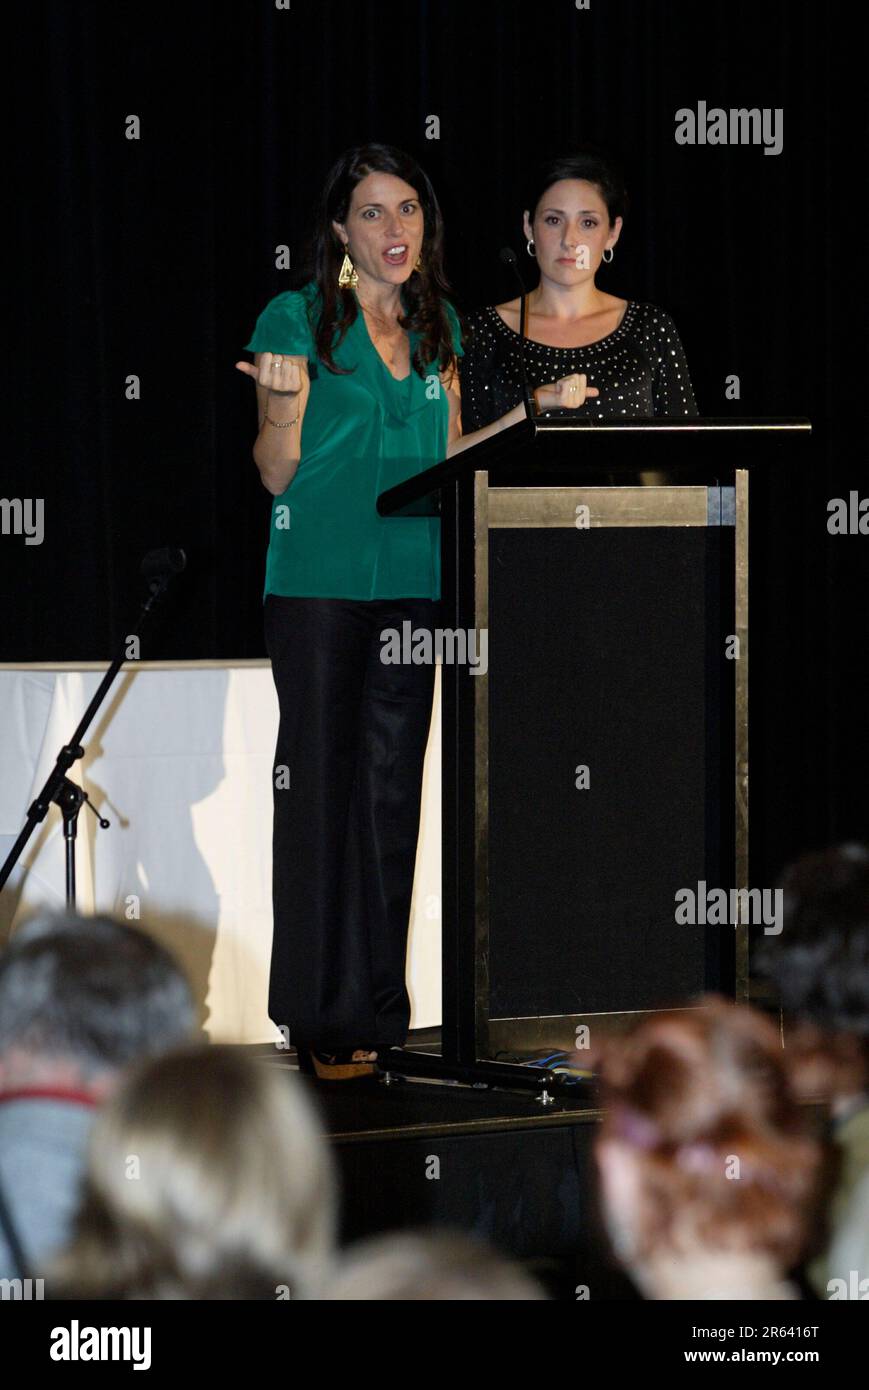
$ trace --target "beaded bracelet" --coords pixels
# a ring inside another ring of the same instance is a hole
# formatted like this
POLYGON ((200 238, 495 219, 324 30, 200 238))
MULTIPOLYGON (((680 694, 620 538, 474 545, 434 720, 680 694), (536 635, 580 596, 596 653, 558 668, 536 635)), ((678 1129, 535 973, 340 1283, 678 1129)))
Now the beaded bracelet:
POLYGON ((264 414, 264 420, 266 421, 274 427, 279 428, 285 428, 293 425, 297 423, 299 416, 297 415, 292 421, 286 422, 275 422, 266 414, 264 414))

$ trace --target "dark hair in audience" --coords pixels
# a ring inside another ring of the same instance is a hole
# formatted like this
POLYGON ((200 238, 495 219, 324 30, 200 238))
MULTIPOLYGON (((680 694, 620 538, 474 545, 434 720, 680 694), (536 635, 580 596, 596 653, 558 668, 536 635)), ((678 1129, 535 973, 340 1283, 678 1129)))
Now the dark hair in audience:
POLYGON ((314 329, 318 358, 333 372, 343 374, 348 370, 335 365, 333 353, 358 315, 357 301, 351 288, 338 286, 338 276, 346 252, 331 223, 346 224, 354 188, 370 173, 388 173, 415 188, 424 218, 424 236, 420 254, 421 269, 415 269, 401 288, 405 314, 398 319, 402 328, 420 335, 411 366, 422 378, 435 361, 443 372, 456 365, 449 322, 441 299, 451 293, 444 271, 443 224, 441 211, 432 185, 425 171, 410 155, 388 144, 371 143, 352 147, 343 153, 328 172, 320 201, 309 255, 321 297, 321 313, 314 329))
POLYGON ((588 144, 571 153, 547 160, 537 167, 527 185, 523 206, 532 222, 543 195, 554 184, 563 180, 582 180, 595 185, 607 208, 610 223, 627 214, 629 200, 622 173, 614 158, 600 147, 588 144))
POLYGON ((85 917, 72 913, 42 913, 31 918, 18 929, 0 957, 0 1055, 13 1048, 38 1056, 59 1057, 77 1062, 86 1077, 124 1067, 133 1060, 166 1049, 191 1036, 197 1016, 188 983, 170 954, 145 932, 106 916, 85 917))
POLYGON ((856 1033, 869 1043, 869 849, 858 843, 847 843, 840 846, 806 854, 787 868, 780 883, 783 890, 783 919, 781 935, 765 942, 758 954, 758 965, 779 988, 783 1009, 827 1031, 856 1033))

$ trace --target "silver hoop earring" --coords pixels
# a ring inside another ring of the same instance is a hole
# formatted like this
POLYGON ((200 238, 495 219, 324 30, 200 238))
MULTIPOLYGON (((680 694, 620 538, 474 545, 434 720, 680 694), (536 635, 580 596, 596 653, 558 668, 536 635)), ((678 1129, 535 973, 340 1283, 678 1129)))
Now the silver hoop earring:
POLYGON ((614 251, 612 247, 605 249, 602 254, 602 260, 608 264, 612 262, 614 255, 614 251), (609 256, 607 256, 607 249, 609 252, 609 256))
POLYGON ((531 258, 536 258, 536 252, 535 243, 533 239, 527 241, 526 248, 527 253, 531 258))

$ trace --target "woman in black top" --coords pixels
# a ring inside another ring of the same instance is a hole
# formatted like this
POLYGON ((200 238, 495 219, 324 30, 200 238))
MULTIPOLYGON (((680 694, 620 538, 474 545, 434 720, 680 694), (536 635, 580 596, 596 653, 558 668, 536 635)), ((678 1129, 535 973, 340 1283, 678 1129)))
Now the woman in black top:
POLYGON ((698 415, 685 354, 673 320, 663 309, 648 303, 620 299, 597 288, 594 279, 601 261, 611 262, 628 200, 619 175, 603 154, 588 150, 546 165, 531 192, 523 219, 528 254, 537 259, 541 281, 524 299, 481 309, 468 318, 469 334, 460 368, 463 430, 470 433, 499 418, 523 399, 520 351, 520 313, 525 312, 525 366, 530 387, 577 373, 584 393, 580 413, 596 418, 698 415))

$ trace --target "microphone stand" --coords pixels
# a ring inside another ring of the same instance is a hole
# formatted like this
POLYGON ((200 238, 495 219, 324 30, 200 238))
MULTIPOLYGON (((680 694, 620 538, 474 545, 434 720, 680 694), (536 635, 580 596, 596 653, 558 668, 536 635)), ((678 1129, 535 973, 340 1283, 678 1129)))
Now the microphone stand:
POLYGON ((84 756, 82 740, 126 656, 130 636, 138 635, 147 623, 175 573, 183 569, 186 562, 183 551, 168 550, 149 553, 142 562, 142 572, 149 580, 149 594, 142 604, 134 632, 125 634, 118 653, 107 670, 69 742, 61 748, 52 771, 28 811, 25 823, 0 870, 0 892, 2 890, 37 825, 44 820, 52 803, 59 805, 63 818, 65 850, 66 902, 69 909, 74 909, 76 892, 75 859, 78 814, 83 804, 87 804, 103 830, 110 827, 110 822, 96 812, 84 790, 66 775, 73 763, 84 756))
MULTIPOLYGON (((503 247, 500 253, 501 260, 513 273, 520 292, 519 360, 522 382, 523 399, 526 416, 529 420, 537 420, 541 418, 528 382, 525 357, 526 333, 526 318, 527 298, 516 255, 511 247, 503 247)), ((588 425, 595 425, 594 415, 587 415, 588 425)), ((543 412, 543 418, 550 419, 550 412, 543 412)))
POLYGON ((519 339, 519 358, 522 381, 523 399, 526 416, 530 421, 537 416, 536 407, 527 376, 525 356, 526 328, 526 295, 524 283, 520 274, 516 255, 511 247, 503 247, 500 253, 501 260, 513 273, 520 290, 519 339))

